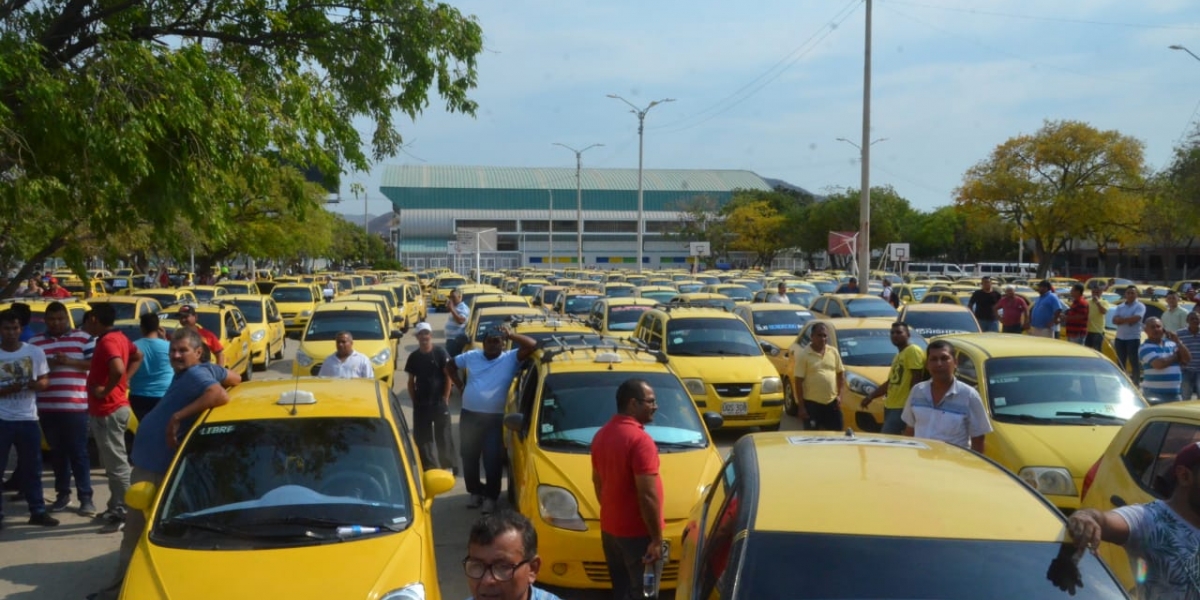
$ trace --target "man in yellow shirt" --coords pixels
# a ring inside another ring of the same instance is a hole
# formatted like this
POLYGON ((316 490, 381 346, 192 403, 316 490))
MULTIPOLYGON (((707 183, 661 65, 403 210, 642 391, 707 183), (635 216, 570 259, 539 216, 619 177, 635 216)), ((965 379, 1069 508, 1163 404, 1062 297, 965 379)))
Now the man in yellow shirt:
POLYGON ((805 424, 805 430, 815 430, 843 431, 844 423, 840 407, 841 394, 845 384, 844 367, 837 349, 827 347, 828 331, 825 323, 816 323, 811 330, 811 343, 792 353, 795 357, 792 384, 795 398, 800 399, 798 416, 805 424))
POLYGON ((882 396, 886 396, 884 403, 884 420, 881 433, 899 435, 904 433, 906 426, 901 417, 905 405, 913 386, 924 379, 925 353, 920 347, 910 343, 910 329, 906 323, 896 322, 891 325, 890 339, 899 351, 893 359, 887 380, 873 392, 864 398, 861 404, 862 409, 867 410, 872 401, 882 396))
POLYGON ((1091 289, 1092 295, 1089 305, 1087 332, 1084 345, 1097 351, 1102 351, 1106 322, 1105 315, 1108 309, 1107 305, 1102 297, 1106 287, 1105 283, 1101 281, 1091 289))

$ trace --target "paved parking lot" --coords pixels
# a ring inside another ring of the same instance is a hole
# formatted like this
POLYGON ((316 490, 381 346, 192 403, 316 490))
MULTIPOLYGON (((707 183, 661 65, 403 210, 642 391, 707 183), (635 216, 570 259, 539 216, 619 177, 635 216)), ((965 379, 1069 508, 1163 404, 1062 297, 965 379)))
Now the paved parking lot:
MULTIPOLYGON (((62 524, 54 529, 24 525, 27 513, 23 502, 12 502, 12 494, 5 494, 6 527, 0 534, 0 597, 12 600, 65 600, 82 599, 109 579, 115 566, 119 534, 98 534, 99 524, 69 512, 59 514, 62 524)), ((466 537, 476 512, 465 508, 468 498, 460 479, 454 490, 434 501, 433 513, 436 551, 442 595, 448 600, 468 598, 469 591, 459 565, 466 552, 466 537)), ((285 360, 275 362, 267 373, 253 373, 253 379, 276 379, 289 378, 296 342, 290 341, 285 350, 285 360)), ((108 498, 102 471, 96 469, 93 473, 97 505, 102 507, 108 498)), ((724 431, 715 436, 722 451, 726 452, 741 433, 736 431, 724 431)), ((568 600, 607 599, 608 593, 568 591, 564 597, 568 600)), ((410 333, 401 341, 400 366, 417 343, 410 333)), ((431 314, 429 319, 439 336, 445 321, 444 314, 431 314)), ((52 478, 47 468, 42 481, 49 494, 53 494, 52 478)), ((407 400, 404 379, 400 379, 394 388, 407 400)), ((784 429, 798 428, 798 422, 785 416, 784 429)), ((14 458, 10 457, 10 470, 14 458)))

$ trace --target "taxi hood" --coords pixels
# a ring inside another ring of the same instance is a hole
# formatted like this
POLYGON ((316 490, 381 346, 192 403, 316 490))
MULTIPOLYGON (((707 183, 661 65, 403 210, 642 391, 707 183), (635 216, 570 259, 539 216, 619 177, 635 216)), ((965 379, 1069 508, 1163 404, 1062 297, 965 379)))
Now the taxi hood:
POLYGON ((1091 467, 1104 453, 1113 439, 1122 428, 1118 425, 1032 425, 1011 423, 993 420, 994 432, 987 437, 985 443, 985 454, 992 457, 1014 473, 1027 466, 1048 467, 1065 467, 1075 479, 1081 479, 1091 467))
POLYGON ((671 367, 680 378, 699 378, 710 384, 715 383, 737 383, 750 382, 757 383, 766 377, 778 377, 779 373, 772 363, 767 359, 765 354, 749 356, 670 356, 671 367))
MULTIPOLYGON (((685 451, 660 453, 660 472, 663 482, 663 512, 665 520, 669 521, 687 518, 700 494, 701 489, 712 481, 721 466, 720 454, 711 445, 707 448, 685 451)), ((539 484, 558 486, 569 490, 577 500, 583 520, 600 520, 600 507, 594 491, 591 458, 589 453, 563 453, 540 450, 534 464, 539 484)))
MULTIPOLYGON (((168 548, 150 544, 144 536, 139 543, 124 581, 122 598, 181 600, 285 598, 377 598, 390 591, 422 581, 423 539, 412 529, 403 532, 375 537, 306 547, 259 550, 201 550, 168 548)), ((436 583, 424 582, 427 587, 426 594, 430 598, 428 587, 436 583)))

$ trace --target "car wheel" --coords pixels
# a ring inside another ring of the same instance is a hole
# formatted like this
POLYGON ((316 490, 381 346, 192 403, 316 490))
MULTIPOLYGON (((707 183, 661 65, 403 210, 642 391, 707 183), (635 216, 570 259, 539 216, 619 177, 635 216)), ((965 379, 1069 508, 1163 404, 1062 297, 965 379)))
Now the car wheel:
POLYGON ((799 406, 794 397, 793 389, 790 380, 786 379, 783 381, 784 393, 784 408, 787 415, 795 417, 799 412, 799 406))

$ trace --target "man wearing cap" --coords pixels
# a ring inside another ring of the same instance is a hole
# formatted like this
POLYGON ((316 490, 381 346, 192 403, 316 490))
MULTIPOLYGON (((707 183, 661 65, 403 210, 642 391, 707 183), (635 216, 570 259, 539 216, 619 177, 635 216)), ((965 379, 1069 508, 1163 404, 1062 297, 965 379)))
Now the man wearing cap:
POLYGON ((374 379, 374 371, 369 358, 365 355, 354 350, 352 334, 348 331, 341 331, 336 334, 335 339, 336 351, 324 360, 318 373, 318 377, 327 377, 349 379, 357 378, 374 379))
POLYGON ((1056 295, 1052 293, 1052 284, 1047 280, 1042 280, 1037 286, 1039 297, 1035 302, 1030 311, 1029 330, 1030 335, 1041 337, 1053 337, 1053 328, 1059 321, 1062 311, 1062 304, 1056 295))
POLYGON ((1021 334, 1027 326, 1029 305, 1024 298, 1015 294, 1015 287, 1011 285, 1006 285, 1002 296, 996 304, 997 313, 1001 324, 1002 333, 1021 334))
POLYGON ((209 359, 202 362, 211 362, 220 367, 225 367, 223 349, 219 338, 212 332, 200 326, 197 321, 198 317, 196 307, 190 303, 179 306, 177 317, 180 326, 191 329, 200 334, 210 354, 209 359))
POLYGON ((49 280, 49 286, 42 294, 43 298, 62 299, 70 298, 72 293, 60 286, 57 278, 51 277, 49 280))
POLYGON ((480 508, 486 514, 493 511, 500 493, 502 472, 505 460, 502 434, 504 410, 508 390, 522 363, 530 357, 536 348, 536 340, 501 327, 494 327, 486 331, 481 350, 474 350, 458 355, 446 364, 446 372, 462 392, 462 409, 460 413, 460 453, 465 484, 471 497, 468 508, 480 508), (481 457, 484 465, 486 485, 480 483, 479 471, 481 457), (469 369, 468 383, 464 386, 459 369, 469 369), (518 347, 507 351, 503 350, 507 340, 515 343, 518 347))
POLYGON ((413 435, 424 469, 446 469, 458 473, 451 428, 450 397, 452 383, 446 371, 446 365, 451 360, 445 349, 434 345, 432 341, 432 327, 426 321, 416 324, 415 333, 418 343, 418 349, 408 355, 404 369, 408 376, 407 389, 413 404, 413 416, 412 423, 413 435))
POLYGON ((1200 546, 1200 443, 1192 442, 1178 451, 1169 470, 1154 482, 1155 489, 1167 500, 1159 500, 1146 504, 1124 506, 1105 512, 1094 509, 1082 509, 1073 513, 1068 520, 1068 528, 1076 543, 1095 550, 1102 541, 1122 546, 1128 555, 1133 572, 1137 574, 1139 597, 1150 600, 1165 599, 1188 599, 1200 597, 1200 577, 1196 576, 1197 550, 1200 546))

